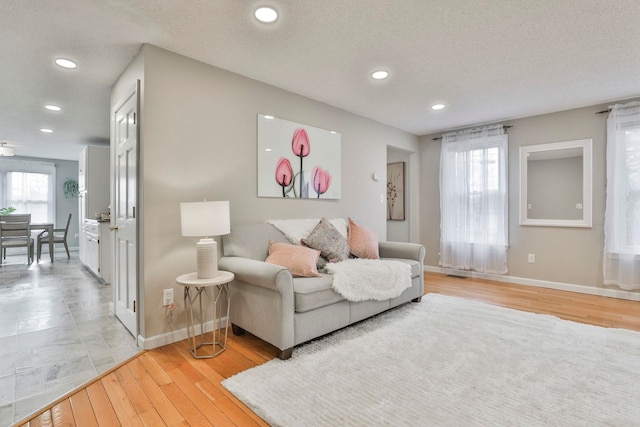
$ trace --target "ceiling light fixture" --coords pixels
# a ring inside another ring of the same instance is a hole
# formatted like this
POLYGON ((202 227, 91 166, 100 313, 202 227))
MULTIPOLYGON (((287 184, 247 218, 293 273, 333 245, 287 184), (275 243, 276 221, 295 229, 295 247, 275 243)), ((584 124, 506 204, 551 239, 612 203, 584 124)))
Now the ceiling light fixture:
POLYGON ((278 16, 277 12, 274 8, 267 6, 262 6, 255 10, 254 14, 257 20, 264 23, 271 23, 277 20, 278 16))
POLYGON ((0 142, 0 156, 14 156, 14 149, 10 147, 6 147, 6 142, 0 142))
POLYGON ((434 110, 440 110, 445 108, 445 105, 443 104, 435 104, 430 107, 434 110))
POLYGON ((45 105, 44 108, 51 111, 60 111, 62 110, 60 106, 49 104, 49 105, 45 105))
POLYGON ((56 58, 55 63, 59 66, 63 68, 70 69, 74 69, 77 67, 77 63, 71 60, 63 58, 56 58))
POLYGON ((372 78, 378 80, 386 79, 389 75, 389 74, 387 71, 383 70, 380 70, 373 72, 371 75, 372 78))
POLYGON ((44 133, 52 133, 53 131, 52 129, 46 128, 41 128, 40 131, 44 133))

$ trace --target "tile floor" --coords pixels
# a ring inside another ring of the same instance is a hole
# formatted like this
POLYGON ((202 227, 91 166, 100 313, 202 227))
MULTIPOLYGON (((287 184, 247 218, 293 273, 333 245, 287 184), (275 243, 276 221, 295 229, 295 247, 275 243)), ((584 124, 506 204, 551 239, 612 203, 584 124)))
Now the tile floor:
POLYGON ((134 338, 109 310, 109 304, 112 299, 112 286, 99 283, 80 263, 77 252, 72 251, 70 261, 63 250, 55 252, 55 262, 51 264, 47 253, 39 263, 27 266, 24 254, 7 257, 0 267, 0 426, 9 426, 138 352, 134 338))

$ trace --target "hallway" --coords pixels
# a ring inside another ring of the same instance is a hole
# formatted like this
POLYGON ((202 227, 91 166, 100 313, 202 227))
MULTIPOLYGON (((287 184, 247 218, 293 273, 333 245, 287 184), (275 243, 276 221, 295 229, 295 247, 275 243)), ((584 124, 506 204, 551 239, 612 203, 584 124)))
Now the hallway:
POLYGON ((55 263, 51 264, 46 256, 39 262, 26 266, 24 254, 7 257, 0 267, 0 426, 9 425, 25 417, 138 352, 134 339, 109 310, 109 305, 112 299, 112 286, 99 283, 92 274, 81 265, 76 251, 72 251, 70 261, 63 251, 56 251, 55 263))

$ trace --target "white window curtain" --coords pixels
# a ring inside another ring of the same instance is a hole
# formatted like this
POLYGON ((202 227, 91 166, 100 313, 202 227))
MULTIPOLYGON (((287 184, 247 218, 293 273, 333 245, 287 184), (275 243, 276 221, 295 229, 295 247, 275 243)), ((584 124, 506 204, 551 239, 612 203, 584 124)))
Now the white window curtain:
POLYGON ((607 150, 606 154, 607 176, 605 219, 605 239, 603 264, 604 284, 617 286, 626 290, 640 289, 640 102, 633 102, 622 105, 613 105, 607 121, 607 150))
POLYGON ((442 267, 496 274, 505 274, 507 270, 506 252, 508 244, 507 162, 508 154, 508 136, 501 125, 444 134, 442 138, 440 169, 441 238, 440 247, 441 255, 440 262, 442 267))
POLYGON ((55 163, 21 160, 0 159, 0 207, 16 207, 16 213, 30 213, 32 223, 55 223, 55 163))

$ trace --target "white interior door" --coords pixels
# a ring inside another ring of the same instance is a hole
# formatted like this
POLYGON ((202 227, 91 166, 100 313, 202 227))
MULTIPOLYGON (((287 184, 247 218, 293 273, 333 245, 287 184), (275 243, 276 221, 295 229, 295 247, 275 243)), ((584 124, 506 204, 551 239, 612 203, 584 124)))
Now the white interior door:
POLYGON ((111 213, 114 248, 114 268, 113 272, 114 300, 115 315, 136 338, 137 336, 137 310, 136 303, 138 298, 137 251, 137 159, 138 127, 137 122, 138 88, 114 111, 115 124, 114 135, 115 147, 113 159, 114 187, 111 213))

